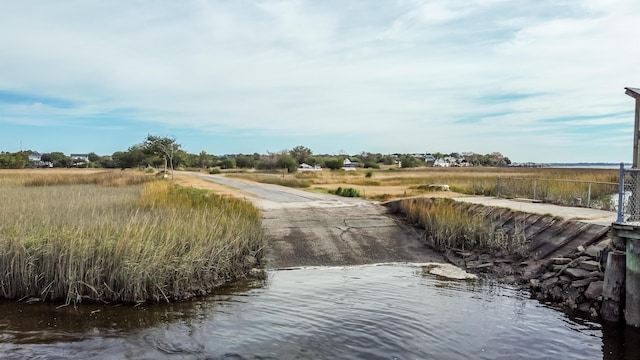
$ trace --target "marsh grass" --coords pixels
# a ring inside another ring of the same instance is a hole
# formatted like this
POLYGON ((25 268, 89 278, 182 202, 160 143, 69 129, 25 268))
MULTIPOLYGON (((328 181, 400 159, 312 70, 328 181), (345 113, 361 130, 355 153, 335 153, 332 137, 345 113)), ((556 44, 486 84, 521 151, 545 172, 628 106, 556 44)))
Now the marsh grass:
POLYGON ((516 222, 515 230, 511 233, 494 224, 491 219, 471 212, 468 205, 450 199, 414 198, 400 200, 400 210, 411 223, 424 229, 427 242, 436 249, 442 251, 449 249, 472 250, 485 250, 505 253, 511 255, 525 256, 528 248, 523 222, 516 222))
POLYGON ((11 299, 28 299, 61 301, 68 305, 88 301, 123 302, 168 301, 183 299, 208 292, 222 283, 246 273, 262 257, 263 237, 258 209, 241 200, 218 196, 207 191, 184 188, 162 181, 148 182, 142 185, 112 186, 131 181, 112 179, 101 186, 94 183, 73 184, 62 181, 65 185, 29 186, 3 184, 0 188, 3 205, 0 210, 0 297, 11 299))
POLYGON ((70 172, 42 173, 23 178, 21 182, 24 186, 43 186, 66 185, 95 185, 116 187, 121 186, 141 184, 153 180, 154 178, 142 172, 132 171, 104 171, 100 172, 87 173, 77 172, 70 172))
MULTIPOLYGON (((357 187, 368 199, 385 200, 402 197, 427 195, 435 193, 429 188, 429 184, 448 184, 452 193, 472 195, 495 196, 499 176, 501 180, 501 192, 510 192, 510 197, 526 197, 533 198, 533 190, 532 181, 536 181, 536 198, 546 196, 545 201, 565 205, 572 205, 576 198, 581 198, 584 206, 587 202, 588 182, 592 182, 591 189, 591 201, 596 207, 607 208, 606 202, 611 193, 616 191, 615 186, 600 183, 618 183, 618 171, 614 169, 573 169, 551 168, 488 168, 484 167, 472 168, 427 168, 386 170, 368 169, 359 169, 355 171, 327 171, 287 174, 283 179, 297 179, 309 182, 312 188, 321 187, 334 190, 340 187, 357 187), (532 179, 527 183, 508 180, 515 178, 525 178, 532 179), (562 180, 582 181, 580 182, 563 182, 562 180), (541 179, 552 179, 557 181, 545 181, 541 179), (506 186, 512 186, 510 191, 506 186)), ((441 193, 436 196, 449 196, 441 193)))
POLYGON ((248 174, 238 174, 228 175, 231 177, 240 178, 257 182, 277 185, 295 188, 307 188, 311 186, 311 182, 305 179, 302 179, 290 176, 282 176, 282 174, 248 174))

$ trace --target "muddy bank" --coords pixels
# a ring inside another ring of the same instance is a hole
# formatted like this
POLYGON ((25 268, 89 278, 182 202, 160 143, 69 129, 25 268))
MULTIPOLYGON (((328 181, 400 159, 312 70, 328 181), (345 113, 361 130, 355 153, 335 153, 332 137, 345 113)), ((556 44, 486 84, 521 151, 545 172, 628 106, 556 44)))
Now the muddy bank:
MULTIPOLYGON (((615 248, 609 237, 609 226, 564 219, 550 215, 532 214, 501 208, 458 202, 455 206, 460 213, 491 219, 492 226, 510 239, 525 236, 528 252, 527 256, 511 255, 500 251, 449 249, 443 252, 444 257, 450 262, 480 276, 497 279, 510 284, 516 284, 529 291, 534 298, 557 306, 568 312, 598 319, 602 302, 602 290, 607 253, 615 248)), ((409 199, 385 203, 391 212, 403 219, 400 203, 409 199)), ((427 235, 423 229, 418 229, 426 241, 427 235)), ((411 199, 411 201, 430 201, 430 199, 411 199)))

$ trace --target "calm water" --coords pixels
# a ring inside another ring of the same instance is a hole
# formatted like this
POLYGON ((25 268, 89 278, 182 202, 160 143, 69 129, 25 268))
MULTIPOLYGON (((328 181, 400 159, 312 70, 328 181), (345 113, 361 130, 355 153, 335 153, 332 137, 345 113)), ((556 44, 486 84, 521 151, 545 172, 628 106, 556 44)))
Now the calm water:
POLYGON ((311 269, 269 272, 269 280, 240 282, 216 295, 184 303, 143 307, 83 305, 77 309, 69 308, 57 309, 53 306, 0 303, 0 358, 15 359, 32 358, 51 359, 78 358, 115 359, 477 359, 640 359, 640 335, 628 329, 603 329, 599 324, 570 318, 529 298, 526 294, 493 282, 481 281, 451 281, 424 274, 420 267, 396 265, 311 269))

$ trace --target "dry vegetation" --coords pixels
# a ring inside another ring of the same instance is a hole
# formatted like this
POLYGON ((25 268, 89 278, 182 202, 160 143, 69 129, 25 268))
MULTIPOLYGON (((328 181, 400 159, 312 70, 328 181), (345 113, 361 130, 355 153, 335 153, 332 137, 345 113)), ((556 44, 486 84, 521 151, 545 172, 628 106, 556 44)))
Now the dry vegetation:
MULTIPOLYGON (((323 192, 333 192, 338 188, 354 188, 360 191, 361 196, 369 199, 382 201, 413 196, 448 197, 464 195, 481 195, 492 196, 496 194, 497 178, 501 178, 502 195, 534 198, 534 187, 538 199, 556 203, 571 203, 575 197, 581 197, 586 205, 588 184, 580 183, 538 180, 535 184, 530 180, 509 180, 515 178, 549 179, 617 183, 619 171, 606 169, 566 169, 544 168, 489 168, 485 167, 471 168, 437 168, 428 167, 411 169, 359 169, 355 171, 335 171, 325 170, 318 172, 300 172, 292 174, 246 173, 234 174, 233 176, 253 181, 277 183, 281 185, 304 188, 310 191, 323 192), (430 190, 428 185, 445 184, 452 190, 447 192, 430 190), (510 194, 507 186, 511 186, 510 194)), ((592 184, 591 200, 596 201, 617 191, 616 185, 592 184)))
POLYGON ((120 170, 109 172, 73 171, 65 172, 41 172, 17 171, 0 172, 0 194, 4 202, 0 212, 0 297, 12 299, 53 300, 76 304, 84 300, 118 302, 167 301, 186 298, 209 291, 223 282, 246 273, 261 257, 263 241, 259 210, 242 200, 216 195, 208 191, 180 187, 164 181, 148 181, 155 178, 137 172, 120 170))
POLYGON ((517 229, 510 235, 501 228, 496 228, 490 219, 479 216, 469 216, 468 205, 448 199, 441 199, 414 198, 401 200, 399 204, 401 212, 415 225, 425 229, 426 241, 435 248, 441 251, 445 251, 449 249, 481 251, 485 250, 523 257, 527 254, 528 245, 524 231, 524 227, 517 229))

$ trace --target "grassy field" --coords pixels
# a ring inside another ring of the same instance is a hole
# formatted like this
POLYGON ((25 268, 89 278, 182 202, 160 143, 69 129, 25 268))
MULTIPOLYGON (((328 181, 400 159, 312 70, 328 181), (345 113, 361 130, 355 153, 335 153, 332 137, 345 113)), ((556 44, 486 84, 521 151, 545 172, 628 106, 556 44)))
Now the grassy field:
POLYGON ((154 177, 133 171, 73 171, 26 170, 22 171, 0 171, 0 195, 3 200, 0 217, 0 297, 10 299, 51 300, 74 304, 84 301, 126 302, 171 301, 206 293, 222 283, 242 275, 259 262, 264 244, 259 211, 249 203, 238 199, 216 195, 209 191, 177 186, 165 181, 154 181, 154 177))
MULTIPOLYGON (((325 170, 317 172, 300 172, 292 174, 274 173, 239 173, 232 176, 255 181, 276 183, 282 185, 303 188, 310 191, 330 193, 339 188, 356 188, 361 196, 369 199, 383 201, 392 199, 417 196, 446 197, 465 195, 481 195, 494 196, 496 192, 497 178, 501 177, 501 191, 503 196, 535 198, 550 202, 569 205, 578 197, 582 199, 582 203, 586 205, 588 194, 588 182, 618 183, 618 170, 597 169, 515 168, 506 167, 496 168, 483 167, 471 168, 441 168, 425 167, 411 169, 359 169, 355 171, 335 171, 325 170), (448 185, 451 191, 434 191, 430 185, 443 184, 448 185), (576 180, 584 182, 564 182, 559 180, 576 180)), ((603 202, 613 192, 618 191, 615 184, 595 184, 591 185, 591 202, 603 202)))

